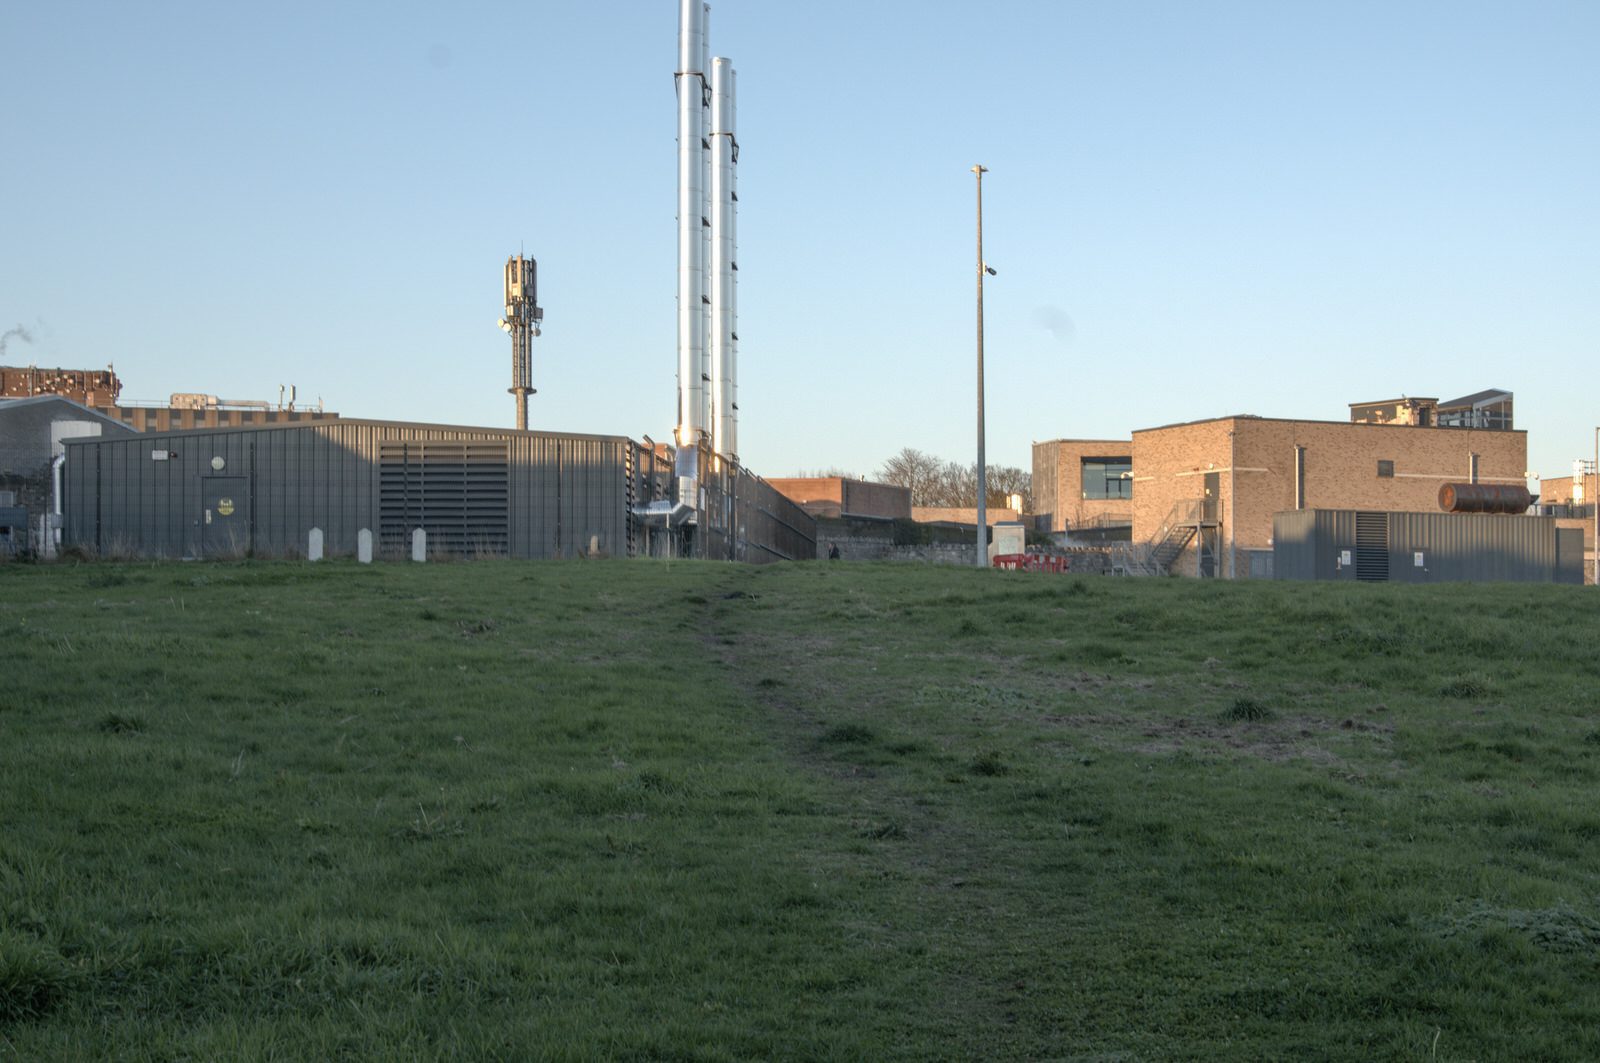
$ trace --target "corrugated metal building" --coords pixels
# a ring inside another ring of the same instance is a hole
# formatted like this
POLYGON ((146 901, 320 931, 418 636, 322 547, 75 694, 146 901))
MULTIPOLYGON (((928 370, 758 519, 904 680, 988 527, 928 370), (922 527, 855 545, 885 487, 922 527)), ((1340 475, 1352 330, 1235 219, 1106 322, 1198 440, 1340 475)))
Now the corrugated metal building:
MULTIPOLYGON (((545 558, 590 555, 629 556, 650 551, 634 509, 665 489, 651 451, 627 438, 343 419, 316 423, 148 433, 126 440, 78 441, 68 445, 64 544, 109 553, 157 557, 302 555, 311 528, 322 528, 329 554, 355 554, 360 529, 371 529, 382 552, 404 553, 414 528, 427 530, 430 551, 448 554, 545 558)), ((759 561, 815 554, 786 551, 785 543, 700 537, 696 555, 759 561)), ((770 529, 750 515, 765 498, 763 481, 742 471, 736 478, 746 503, 726 509, 733 526, 759 536, 770 529)), ((672 542, 657 542, 654 553, 679 553, 672 542)))
POLYGON ((1273 565, 1275 578, 1405 582, 1496 581, 1583 583, 1582 530, 1558 527, 1555 519, 1520 515, 1320 510, 1282 511, 1274 516, 1273 565))
POLYGON ((54 534, 53 460, 63 452, 64 440, 74 437, 133 437, 136 432, 66 396, 47 394, 31 398, 0 399, 0 555, 36 550, 46 556, 53 556, 54 534))

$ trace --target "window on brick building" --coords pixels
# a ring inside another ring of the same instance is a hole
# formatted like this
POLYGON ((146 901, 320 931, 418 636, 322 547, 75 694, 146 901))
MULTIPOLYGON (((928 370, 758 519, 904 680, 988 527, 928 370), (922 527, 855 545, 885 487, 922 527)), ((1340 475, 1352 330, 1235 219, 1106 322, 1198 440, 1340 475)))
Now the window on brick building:
POLYGON ((1377 476, 1381 478, 1393 478, 1395 474, 1394 469, 1394 462, 1391 460, 1377 460, 1377 476))
POLYGON ((1087 499, 1131 499, 1132 481, 1131 457, 1084 457, 1081 463, 1082 498, 1087 499))

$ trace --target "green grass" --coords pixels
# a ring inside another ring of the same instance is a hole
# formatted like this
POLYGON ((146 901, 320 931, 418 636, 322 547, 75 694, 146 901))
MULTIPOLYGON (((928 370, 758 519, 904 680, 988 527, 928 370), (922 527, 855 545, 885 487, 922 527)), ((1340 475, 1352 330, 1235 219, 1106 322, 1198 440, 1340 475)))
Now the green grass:
POLYGON ((280 563, 0 567, 0 1058, 1043 1058, 1600 1059, 1600 599, 1578 587, 1410 587, 1113 580, 891 565, 742 566, 615 561, 361 566, 280 563))

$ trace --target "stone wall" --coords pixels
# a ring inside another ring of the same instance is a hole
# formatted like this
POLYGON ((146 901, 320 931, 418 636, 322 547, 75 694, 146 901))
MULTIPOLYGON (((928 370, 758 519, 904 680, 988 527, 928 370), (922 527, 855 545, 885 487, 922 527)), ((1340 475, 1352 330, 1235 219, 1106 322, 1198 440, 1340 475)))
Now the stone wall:
MULTIPOLYGON (((906 522, 822 518, 817 521, 818 557, 825 560, 830 543, 838 546, 842 561, 897 561, 971 566, 975 564, 975 530, 914 525, 906 522)), ((1071 548, 1057 553, 1064 553, 1071 558, 1072 572, 1076 574, 1104 574, 1110 569, 1106 550, 1093 548, 1071 548)))

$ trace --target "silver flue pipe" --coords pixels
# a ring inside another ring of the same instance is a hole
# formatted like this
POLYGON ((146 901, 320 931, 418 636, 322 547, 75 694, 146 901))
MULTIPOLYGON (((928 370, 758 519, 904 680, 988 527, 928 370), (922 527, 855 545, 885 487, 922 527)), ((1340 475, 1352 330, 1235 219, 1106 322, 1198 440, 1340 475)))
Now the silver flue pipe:
POLYGON ((677 276, 678 424, 675 437, 680 453, 697 449, 707 426, 703 411, 707 403, 704 386, 706 299, 706 165, 705 150, 707 85, 705 75, 706 35, 709 7, 701 0, 680 0, 680 27, 676 83, 678 114, 678 269, 677 276))
POLYGON ((701 147, 701 179, 702 199, 701 203, 702 267, 704 272, 702 308, 701 423, 708 439, 712 431, 714 410, 711 389, 715 372, 711 351, 711 337, 714 324, 711 302, 711 257, 713 243, 711 225, 713 210, 710 185, 712 166, 710 135, 711 117, 711 91, 710 80, 712 72, 710 41, 710 4, 704 4, 701 62, 704 112, 702 128, 704 132, 701 147))
POLYGON ((710 267, 711 298, 710 360, 711 364, 712 438, 714 451, 727 461, 737 461, 737 357, 736 170, 738 146, 735 130, 736 112, 736 75, 731 59, 719 57, 712 60, 711 69, 711 244, 710 267))

